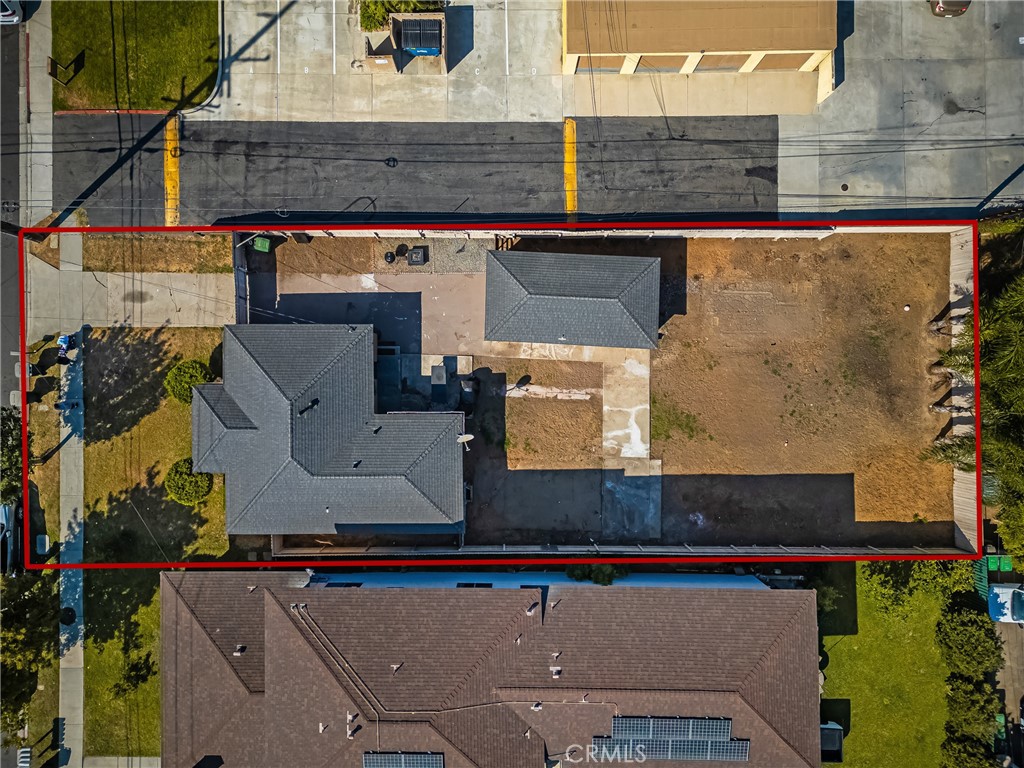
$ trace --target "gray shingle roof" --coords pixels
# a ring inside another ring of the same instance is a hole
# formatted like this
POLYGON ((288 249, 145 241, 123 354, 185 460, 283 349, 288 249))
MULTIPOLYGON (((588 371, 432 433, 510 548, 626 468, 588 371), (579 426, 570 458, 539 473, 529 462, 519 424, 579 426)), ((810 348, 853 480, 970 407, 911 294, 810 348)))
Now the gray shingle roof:
POLYGON ((224 383, 197 386, 192 409, 194 463, 196 470, 225 474, 228 533, 236 534, 335 533, 338 525, 443 526, 437 530, 457 530, 463 522, 462 450, 455 440, 465 427, 462 413, 418 413, 378 414, 374 413, 373 330, 369 325, 246 325, 224 327, 224 383))
MULTIPOLYGON (((748 768, 816 768, 820 765, 817 622, 812 590, 675 589, 575 586, 522 589, 299 589, 263 574, 193 572, 164 574, 161 595, 163 734, 165 768, 191 768, 205 754, 223 755, 226 767, 358 765, 364 751, 444 752, 446 768, 522 768, 611 732, 613 715, 730 718, 734 738, 751 740, 748 768), (247 689, 221 682, 232 669, 247 681, 247 689), (252 659, 230 655, 235 642, 255 650, 252 659), (247 716, 247 701, 263 706, 261 723, 247 716), (347 740, 347 714, 361 727, 347 740), (232 704, 225 704, 221 687, 232 692, 232 704), (552 678, 552 665, 562 667, 559 678, 552 678), (266 665, 262 677, 255 662, 266 665)), ((689 768, 693 762, 657 761, 666 768, 689 768)))
POLYGON ((485 323, 485 338, 489 340, 635 348, 653 348, 657 347, 660 263, 658 258, 520 252, 514 251, 490 251, 487 260, 485 323))

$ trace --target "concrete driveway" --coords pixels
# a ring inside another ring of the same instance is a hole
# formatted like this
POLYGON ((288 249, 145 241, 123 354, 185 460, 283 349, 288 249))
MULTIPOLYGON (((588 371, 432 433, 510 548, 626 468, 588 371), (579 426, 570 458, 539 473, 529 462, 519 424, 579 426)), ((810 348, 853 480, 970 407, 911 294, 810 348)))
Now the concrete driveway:
POLYGON ((925 213, 937 207, 972 209, 976 206, 1007 204, 1024 197, 1024 3, 1017 0, 987 0, 973 4, 965 15, 956 19, 934 18, 924 1, 878 0, 871 2, 841 2, 841 33, 850 35, 840 45, 836 71, 838 86, 815 115, 779 117, 779 212, 794 217, 821 211, 885 212, 890 216, 898 210, 925 213))

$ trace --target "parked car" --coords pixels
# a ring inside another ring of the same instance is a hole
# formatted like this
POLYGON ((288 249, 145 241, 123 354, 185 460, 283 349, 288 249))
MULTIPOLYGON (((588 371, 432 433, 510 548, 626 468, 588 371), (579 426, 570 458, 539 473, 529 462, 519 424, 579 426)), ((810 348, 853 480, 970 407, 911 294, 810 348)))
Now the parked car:
POLYGON ((971 0, 930 0, 930 6, 933 15, 940 17, 950 18, 962 15, 967 11, 971 3, 971 0))
POLYGON ((1015 586, 1008 584, 991 584, 989 589, 988 602, 989 617, 995 622, 1016 623, 1024 628, 1024 585, 1015 586))
POLYGON ((0 25, 11 25, 21 23, 23 16, 22 7, 18 0, 0 0, 0 25))
POLYGON ((19 550, 20 520, 20 507, 13 507, 9 505, 1 505, 0 510, 0 573, 6 576, 12 575, 19 569, 20 563, 19 550))

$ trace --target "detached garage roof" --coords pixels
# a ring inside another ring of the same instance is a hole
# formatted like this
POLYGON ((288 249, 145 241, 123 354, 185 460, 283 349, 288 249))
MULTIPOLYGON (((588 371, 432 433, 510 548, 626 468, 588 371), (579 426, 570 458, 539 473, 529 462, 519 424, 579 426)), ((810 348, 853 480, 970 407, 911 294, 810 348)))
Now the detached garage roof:
POLYGON ((566 51, 571 54, 590 55, 650 54, 782 51, 831 51, 836 47, 837 5, 834 0, 566 0, 566 51))
POLYGON ((498 251, 490 251, 487 262, 485 324, 486 340, 632 348, 656 348, 658 339, 658 308, 661 263, 658 258, 498 251))

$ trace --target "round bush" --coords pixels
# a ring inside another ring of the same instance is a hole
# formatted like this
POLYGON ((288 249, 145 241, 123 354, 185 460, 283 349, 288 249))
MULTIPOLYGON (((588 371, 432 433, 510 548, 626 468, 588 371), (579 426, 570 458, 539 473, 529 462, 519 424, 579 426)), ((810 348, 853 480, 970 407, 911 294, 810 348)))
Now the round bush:
POLYGON ((164 381, 164 385, 168 393, 177 400, 186 404, 191 404, 192 398, 192 387, 196 385, 206 383, 214 379, 208 366, 199 360, 189 359, 177 363, 167 374, 164 381))
POLYGON ((185 506, 194 506, 208 496, 212 489, 213 483, 213 475, 206 473, 192 473, 192 459, 190 457, 177 461, 169 470, 164 483, 165 490, 170 498, 185 506))

